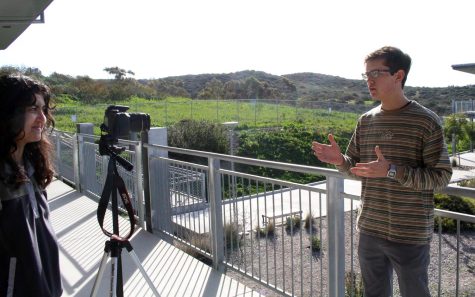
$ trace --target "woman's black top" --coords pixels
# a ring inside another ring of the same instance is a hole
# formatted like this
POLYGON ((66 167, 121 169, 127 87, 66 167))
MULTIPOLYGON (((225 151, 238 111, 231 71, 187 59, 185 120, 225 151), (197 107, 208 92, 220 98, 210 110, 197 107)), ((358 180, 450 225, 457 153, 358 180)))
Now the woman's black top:
MULTIPOLYGON (((55 233, 49 220, 49 209, 46 198, 46 191, 38 187, 33 177, 33 168, 26 163, 29 180, 16 189, 6 185, 4 180, 0 180, 0 296, 18 296, 27 297, 31 296, 46 297, 52 297, 61 296, 62 292, 58 246, 55 233)), ((10 167, 0 168, 7 171, 11 171, 10 167)))

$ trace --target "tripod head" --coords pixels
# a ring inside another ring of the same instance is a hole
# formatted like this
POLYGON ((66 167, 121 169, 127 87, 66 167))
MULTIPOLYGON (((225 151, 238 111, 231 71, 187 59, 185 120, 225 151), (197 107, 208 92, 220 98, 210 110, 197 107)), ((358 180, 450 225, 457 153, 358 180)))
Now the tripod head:
POLYGON ((100 136, 99 145, 99 151, 100 155, 106 155, 110 156, 113 160, 118 162, 122 167, 128 171, 131 171, 133 168, 133 164, 128 161, 119 155, 121 152, 125 151, 125 147, 117 146, 118 140, 113 138, 113 136, 109 134, 104 134, 100 136))

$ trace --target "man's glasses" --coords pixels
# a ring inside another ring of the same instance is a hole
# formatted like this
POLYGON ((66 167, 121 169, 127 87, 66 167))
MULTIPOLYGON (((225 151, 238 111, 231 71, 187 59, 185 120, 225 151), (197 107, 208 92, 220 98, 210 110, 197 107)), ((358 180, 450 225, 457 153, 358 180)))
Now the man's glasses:
POLYGON ((374 70, 364 73, 361 74, 363 79, 366 80, 368 80, 368 78, 376 79, 377 78, 383 73, 387 72, 391 73, 391 70, 383 69, 377 69, 375 70, 374 70))

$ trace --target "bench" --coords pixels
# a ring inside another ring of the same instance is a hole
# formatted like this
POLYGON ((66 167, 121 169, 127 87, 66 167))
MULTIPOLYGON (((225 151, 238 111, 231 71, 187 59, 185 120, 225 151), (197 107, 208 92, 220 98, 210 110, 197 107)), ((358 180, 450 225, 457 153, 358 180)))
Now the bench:
POLYGON ((262 222, 263 226, 268 226, 266 225, 270 222, 274 222, 274 225, 276 225, 275 222, 276 219, 282 219, 282 223, 284 223, 284 220, 289 217, 301 216, 299 217, 302 218, 302 211, 300 210, 301 211, 297 211, 286 213, 285 213, 278 215, 268 215, 262 214, 262 222))

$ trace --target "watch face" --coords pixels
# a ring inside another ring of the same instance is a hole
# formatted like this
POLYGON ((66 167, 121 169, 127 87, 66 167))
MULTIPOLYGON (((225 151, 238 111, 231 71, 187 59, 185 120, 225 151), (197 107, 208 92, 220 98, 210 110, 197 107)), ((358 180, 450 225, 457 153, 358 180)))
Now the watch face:
POLYGON ((391 178, 395 178, 396 176, 396 166, 392 165, 391 164, 390 168, 387 173, 387 177, 391 178))

